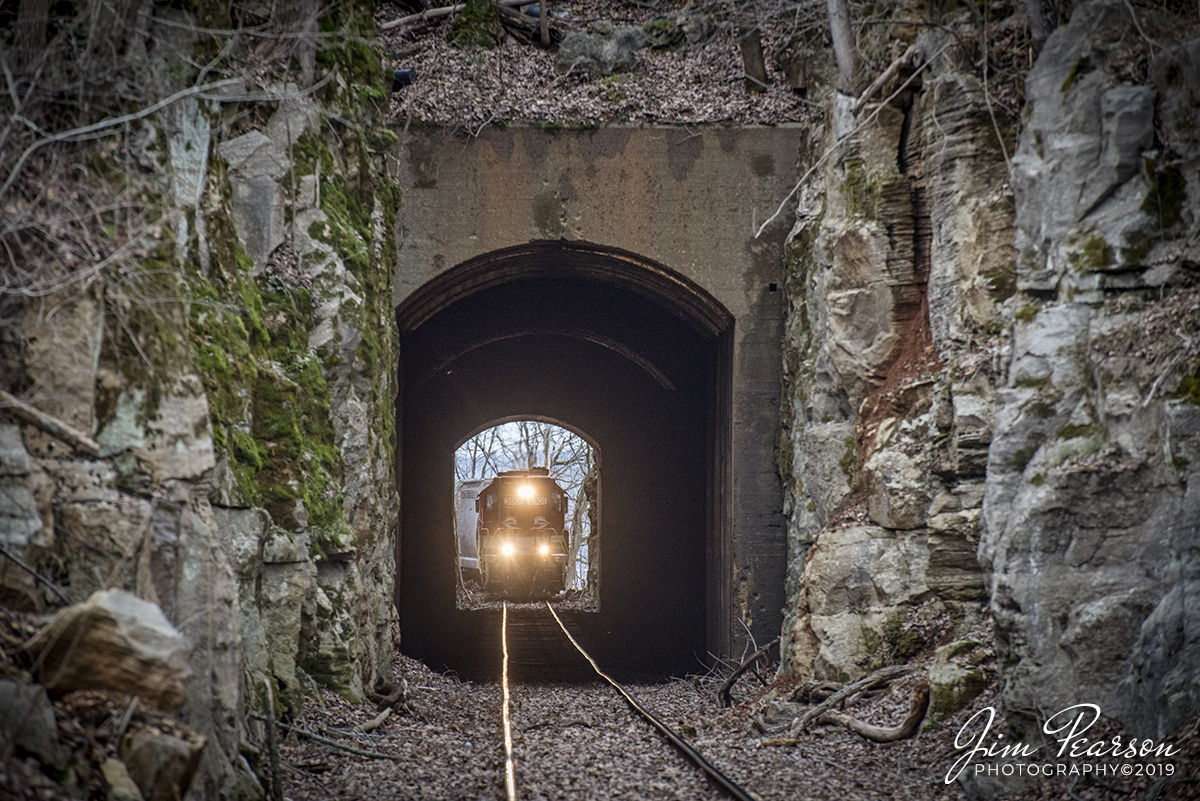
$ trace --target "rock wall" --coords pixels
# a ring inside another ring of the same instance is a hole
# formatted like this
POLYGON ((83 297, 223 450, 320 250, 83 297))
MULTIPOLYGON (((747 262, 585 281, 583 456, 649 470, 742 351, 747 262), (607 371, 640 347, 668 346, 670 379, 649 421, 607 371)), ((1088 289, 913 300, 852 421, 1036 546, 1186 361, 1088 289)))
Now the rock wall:
MULTIPOLYGON (((0 545, 54 585, 48 588, 10 559, 0 560, 0 596, 6 605, 43 610, 106 588, 124 588, 158 604, 189 641, 193 674, 180 716, 210 741, 192 791, 200 798, 235 798, 255 783, 238 749, 248 706, 261 705, 262 676, 271 678, 278 702, 298 713, 301 693, 321 683, 353 698, 390 669, 398 629, 392 599, 397 496, 394 479, 396 330, 390 299, 395 252, 389 236, 400 198, 380 155, 395 137, 380 126, 387 92, 378 54, 349 37, 328 38, 316 56, 331 78, 314 93, 283 82, 226 85, 223 97, 185 97, 131 127, 127 136, 87 153, 89 169, 121 177, 152 213, 149 225, 135 231, 117 214, 107 232, 122 255, 97 269, 85 264, 65 271, 55 291, 27 293, 18 304, 7 294, 5 312, 16 311, 3 328, 1 389, 83 434, 81 441, 64 440, 0 407, 0 545)), ((187 12, 157 7, 147 27, 148 60, 214 44, 180 31, 198 22, 187 12)), ((371 14, 346 2, 321 21, 332 30, 370 25, 371 14)))
MULTIPOLYGON (((1013 121, 988 103, 973 42, 934 30, 919 34, 916 63, 930 65, 886 105, 869 104, 856 115, 849 98, 837 97, 825 140, 805 144, 811 163, 841 139, 801 198, 788 263, 789 314, 785 396, 791 399, 780 447, 790 525, 784 664, 797 678, 846 678, 964 636, 985 634, 990 610, 1009 720, 1020 728, 1045 710, 1091 701, 1141 735, 1161 736, 1196 715, 1200 702, 1195 606, 1200 517, 1195 461, 1200 427, 1200 276, 1197 272, 1197 73, 1200 44, 1180 21, 1139 11, 1142 36, 1123 3, 1085 4, 1051 39, 1026 80, 1027 102, 1019 146, 1013 121)), ((947 26, 975 25, 965 15, 947 26)))
POLYGON ((918 44, 926 58, 938 52, 931 73, 920 75, 889 104, 868 106, 856 116, 851 98, 837 96, 827 138, 808 147, 813 160, 836 141, 842 141, 802 197, 788 267, 790 358, 785 366, 791 403, 781 446, 790 513, 789 599, 783 650, 784 662, 796 676, 848 679, 889 661, 907 659, 949 633, 976 628, 985 598, 983 575, 975 559, 986 456, 995 406, 993 356, 1002 343, 1001 304, 1011 292, 1012 210, 1004 169, 979 80, 954 69, 948 37, 924 33, 918 44))
POLYGON ((1010 715, 1033 721, 1038 712, 1088 700, 1142 736, 1164 736, 1200 711, 1200 550, 1200 383, 1200 250, 1196 238, 1200 192, 1199 90, 1200 32, 1165 15, 1139 11, 1136 26, 1123 3, 1096 2, 1078 10, 1069 25, 1054 33, 1027 80, 1028 120, 1013 162, 1016 226, 1018 302, 988 469, 980 559, 988 571, 997 646, 1005 668, 1004 699, 1010 715))

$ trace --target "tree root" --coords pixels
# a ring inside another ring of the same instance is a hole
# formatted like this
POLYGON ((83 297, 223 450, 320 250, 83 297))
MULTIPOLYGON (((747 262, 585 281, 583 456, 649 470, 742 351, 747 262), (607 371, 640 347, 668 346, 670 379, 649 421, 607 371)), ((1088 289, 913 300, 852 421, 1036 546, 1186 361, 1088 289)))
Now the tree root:
POLYGON ((873 742, 880 743, 894 742, 911 738, 917 734, 928 709, 930 701, 930 688, 928 682, 922 682, 915 690, 910 712, 901 724, 893 727, 883 727, 864 722, 845 714, 833 711, 824 712, 819 721, 839 725, 873 742))

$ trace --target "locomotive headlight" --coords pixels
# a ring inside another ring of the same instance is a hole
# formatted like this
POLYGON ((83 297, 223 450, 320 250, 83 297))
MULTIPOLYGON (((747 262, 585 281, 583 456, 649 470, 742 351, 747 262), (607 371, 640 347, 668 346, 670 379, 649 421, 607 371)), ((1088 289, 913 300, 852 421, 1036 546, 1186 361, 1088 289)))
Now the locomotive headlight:
POLYGON ((539 546, 538 550, 541 555, 544 556, 548 555, 550 551, 549 545, 545 544, 539 546))
POLYGON ((503 555, 508 556, 512 556, 514 553, 514 545, 510 542, 505 542, 501 547, 501 551, 503 555))
POLYGON ((517 491, 519 496, 523 498, 531 498, 534 493, 534 486, 526 484, 519 486, 517 491))

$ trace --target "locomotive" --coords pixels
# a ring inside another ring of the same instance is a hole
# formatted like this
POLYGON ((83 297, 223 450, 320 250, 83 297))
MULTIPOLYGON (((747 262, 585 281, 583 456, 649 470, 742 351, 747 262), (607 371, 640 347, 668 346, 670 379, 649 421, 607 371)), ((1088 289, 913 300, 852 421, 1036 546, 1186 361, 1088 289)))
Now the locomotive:
POLYGON ((477 496, 475 506, 478 517, 475 542, 478 567, 483 585, 488 591, 525 593, 554 592, 564 589, 567 566, 569 533, 565 526, 567 495, 550 475, 547 467, 500 472, 477 496))

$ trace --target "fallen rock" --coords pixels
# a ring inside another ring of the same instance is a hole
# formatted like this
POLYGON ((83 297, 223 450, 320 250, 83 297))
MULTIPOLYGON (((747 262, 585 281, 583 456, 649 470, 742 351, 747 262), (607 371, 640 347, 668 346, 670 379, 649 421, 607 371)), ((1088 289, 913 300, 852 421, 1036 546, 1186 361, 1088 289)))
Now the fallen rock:
POLYGON ((31 755, 44 765, 52 766, 61 771, 66 767, 65 753, 58 741, 55 713, 44 688, 37 685, 25 685, 5 679, 0 679, 0 754, 8 754, 14 746, 18 755, 25 754, 31 755))
POLYGON ((615 28, 611 23, 603 22, 595 24, 590 33, 578 32, 569 33, 560 44, 555 66, 556 72, 563 73, 573 69, 605 76, 632 70, 635 64, 635 55, 638 50, 650 44, 650 37, 640 28, 615 28))
POLYGON ((183 702, 191 670, 188 664, 189 649, 182 634, 171 625, 159 607, 122 590, 108 590, 95 593, 84 603, 61 610, 30 644, 29 650, 41 663, 39 678, 45 688, 63 692, 86 689, 106 689, 140 697, 160 709, 172 711, 183 702))
POLYGON ((931 700, 930 717, 942 721, 965 707, 987 687, 987 680, 973 658, 980 644, 968 638, 938 648, 928 673, 932 696, 931 700))
POLYGON ((141 791, 130 775, 125 764, 119 760, 110 758, 105 760, 100 767, 107 793, 106 797, 107 801, 145 801, 141 791))
POLYGON ((495 8, 489 0, 467 0, 465 8, 455 17, 448 39, 451 44, 460 49, 493 48, 505 39, 506 34, 495 8))
POLYGON ((198 736, 196 743, 157 732, 151 729, 143 729, 124 738, 120 748, 121 757, 145 801, 180 801, 186 793, 200 761, 206 741, 204 737, 198 736))

